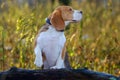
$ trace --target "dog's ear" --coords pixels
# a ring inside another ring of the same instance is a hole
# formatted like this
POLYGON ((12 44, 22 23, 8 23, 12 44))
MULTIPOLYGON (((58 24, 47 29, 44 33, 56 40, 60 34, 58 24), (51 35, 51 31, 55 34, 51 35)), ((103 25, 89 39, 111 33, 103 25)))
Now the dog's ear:
POLYGON ((51 16, 51 20, 50 18, 51 23, 56 29, 57 30, 64 30, 65 26, 64 19, 63 21, 62 15, 60 10, 56 10, 49 16, 51 16))

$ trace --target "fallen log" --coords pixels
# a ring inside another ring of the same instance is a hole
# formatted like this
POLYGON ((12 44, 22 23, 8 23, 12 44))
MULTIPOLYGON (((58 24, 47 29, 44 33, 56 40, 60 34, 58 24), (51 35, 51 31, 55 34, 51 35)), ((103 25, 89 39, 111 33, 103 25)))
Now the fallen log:
POLYGON ((38 70, 31 70, 23 69, 14 67, 13 66, 10 70, 2 72, 0 72, 0 80, 120 80, 120 78, 112 75, 110 74, 103 73, 99 72, 92 71, 87 69, 88 68, 78 69, 54 69, 38 70))

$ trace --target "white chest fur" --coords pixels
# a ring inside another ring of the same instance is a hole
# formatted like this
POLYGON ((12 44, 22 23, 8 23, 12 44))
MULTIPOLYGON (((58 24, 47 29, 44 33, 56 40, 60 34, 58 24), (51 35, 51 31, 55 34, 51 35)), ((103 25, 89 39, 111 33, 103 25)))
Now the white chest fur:
POLYGON ((46 31, 39 34, 37 40, 37 45, 38 43, 40 50, 41 48, 41 51, 45 53, 46 58, 46 62, 44 62, 44 67, 47 67, 48 69, 48 66, 51 67, 55 65, 57 60, 59 56, 62 52, 61 52, 63 48, 66 41, 66 39, 64 33, 65 32, 59 32, 55 30, 56 29, 51 26, 48 27, 50 28, 46 31))
POLYGON ((46 31, 39 34, 38 38, 37 38, 37 42, 40 43, 40 46, 42 48, 46 46, 49 46, 52 47, 53 45, 49 45, 49 44, 55 44, 54 46, 56 45, 56 46, 58 45, 61 46, 61 47, 64 46, 64 43, 65 43, 66 39, 64 35, 64 32, 59 32, 55 30, 56 29, 50 26, 49 26, 49 29, 46 31), (48 44, 48 43, 50 43, 48 44), (42 44, 41 44, 42 43, 42 44))

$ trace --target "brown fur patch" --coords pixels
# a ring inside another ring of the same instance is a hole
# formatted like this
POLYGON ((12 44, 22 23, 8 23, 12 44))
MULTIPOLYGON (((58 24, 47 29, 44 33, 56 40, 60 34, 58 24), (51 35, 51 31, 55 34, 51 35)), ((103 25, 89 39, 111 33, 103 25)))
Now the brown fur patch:
POLYGON ((73 7, 67 6, 60 6, 54 10, 52 14, 50 14, 48 18, 50 19, 51 23, 56 29, 56 30, 60 31, 58 30, 64 30, 65 29, 65 25, 64 21, 72 21, 73 19, 73 12, 74 12, 72 8, 73 7))
POLYGON ((39 33, 47 31, 49 28, 48 26, 50 25, 46 23, 46 24, 42 26, 39 32, 39 33))
POLYGON ((62 59, 66 58, 65 57, 66 51, 66 43, 65 43, 63 48, 62 51, 62 59))
POLYGON ((64 30, 65 26, 65 24, 61 14, 61 11, 59 10, 55 10, 52 14, 51 19, 51 23, 56 29, 57 30, 64 30))
POLYGON ((46 57, 44 52, 42 52, 43 63, 46 59, 46 57))

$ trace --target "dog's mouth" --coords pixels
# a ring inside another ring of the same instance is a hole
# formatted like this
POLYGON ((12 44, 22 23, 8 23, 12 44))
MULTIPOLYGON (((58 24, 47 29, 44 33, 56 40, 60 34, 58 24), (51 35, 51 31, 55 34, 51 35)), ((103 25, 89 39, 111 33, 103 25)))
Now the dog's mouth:
POLYGON ((72 22, 80 22, 77 20, 72 20, 72 22))

